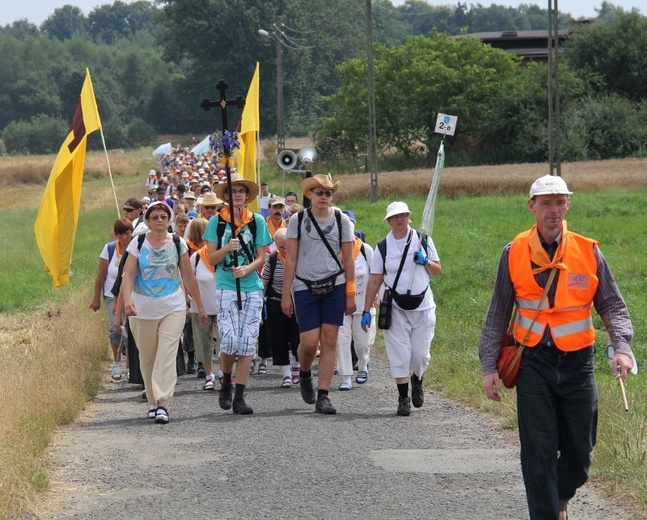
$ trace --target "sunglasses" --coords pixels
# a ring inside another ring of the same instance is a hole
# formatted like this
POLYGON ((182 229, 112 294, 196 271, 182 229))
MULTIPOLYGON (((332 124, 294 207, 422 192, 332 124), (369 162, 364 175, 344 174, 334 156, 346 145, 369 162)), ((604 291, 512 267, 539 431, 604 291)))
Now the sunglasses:
POLYGON ((123 211, 126 212, 132 212, 137 210, 134 208, 123 208, 123 211))
POLYGON ((319 197, 324 196, 324 195, 327 197, 332 197, 333 193, 333 191, 329 190, 312 190, 315 195, 319 197))
POLYGON ((217 206, 215 205, 203 205, 202 207, 203 209, 216 210, 217 208, 217 206))
POLYGON ((163 221, 168 220, 168 215, 164 214, 154 214, 149 217, 149 220, 154 221, 160 220, 163 221))

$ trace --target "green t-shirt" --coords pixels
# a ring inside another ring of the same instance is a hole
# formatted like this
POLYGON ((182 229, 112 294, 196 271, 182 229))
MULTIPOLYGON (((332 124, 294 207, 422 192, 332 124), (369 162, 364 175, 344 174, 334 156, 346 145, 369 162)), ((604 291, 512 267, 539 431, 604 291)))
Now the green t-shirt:
MULTIPOLYGON (((246 246, 250 254, 254 257, 256 253, 256 248, 260 246, 265 247, 272 242, 265 219, 260 214, 254 213, 254 217, 256 225, 256 232, 254 237, 247 224, 240 231, 238 237, 246 246)), ((215 279, 216 283, 216 289, 236 291, 236 283, 233 274, 233 253, 228 253, 223 260, 216 267, 215 279)), ((215 216, 210 219, 207 227, 203 235, 203 240, 217 244, 218 250, 231 239, 231 224, 226 224, 221 242, 218 244, 217 229, 221 216, 215 216)), ((264 289, 257 271, 239 279, 241 292, 251 292, 264 289)), ((252 263, 240 244, 237 254, 238 266, 245 266, 252 263)))

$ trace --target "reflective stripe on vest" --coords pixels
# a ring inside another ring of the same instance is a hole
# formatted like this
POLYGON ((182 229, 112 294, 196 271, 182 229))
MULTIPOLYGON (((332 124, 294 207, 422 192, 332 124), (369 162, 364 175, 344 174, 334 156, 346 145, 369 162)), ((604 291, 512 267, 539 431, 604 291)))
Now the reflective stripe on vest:
MULTIPOLYGON (((598 285, 596 260, 593 247, 597 242, 568 231, 565 237, 563 263, 568 267, 564 270, 560 270, 556 282, 554 307, 549 308, 548 297, 542 306, 535 322, 532 326, 526 345, 530 347, 537 345, 544 335, 546 325, 550 327, 551 335, 557 347, 563 351, 576 351, 595 343, 595 332, 591 316, 592 302, 598 285)), ((518 310, 514 328, 515 339, 519 342, 523 341, 537 309, 543 290, 537 283, 532 272, 528 230, 518 235, 511 244, 509 256, 509 270, 518 310)))

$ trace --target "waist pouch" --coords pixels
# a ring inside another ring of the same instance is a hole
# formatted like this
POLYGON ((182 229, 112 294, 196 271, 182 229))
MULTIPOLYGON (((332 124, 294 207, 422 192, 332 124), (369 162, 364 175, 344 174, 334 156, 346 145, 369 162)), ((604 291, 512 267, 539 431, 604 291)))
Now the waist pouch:
POLYGON ((393 298, 399 307, 404 310, 413 310, 419 307, 419 305, 423 302, 427 289, 426 287, 423 292, 416 295, 408 294, 401 294, 392 289, 393 298))
POLYGON ((319 296, 326 295, 332 293, 334 289, 335 285, 336 279, 343 271, 340 271, 332 275, 323 279, 314 281, 310 281, 299 277, 295 277, 301 281, 305 284, 312 295, 319 296))

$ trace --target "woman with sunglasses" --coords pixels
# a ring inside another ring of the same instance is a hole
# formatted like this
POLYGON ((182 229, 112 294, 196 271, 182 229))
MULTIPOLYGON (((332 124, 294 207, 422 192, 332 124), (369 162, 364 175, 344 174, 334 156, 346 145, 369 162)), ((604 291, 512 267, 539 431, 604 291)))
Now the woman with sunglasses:
POLYGON ((167 232, 172 211, 165 202, 153 202, 145 213, 145 221, 150 230, 142 241, 139 237, 131 241, 127 249, 129 255, 124 268, 122 287, 125 313, 130 319, 130 327, 140 353, 140 365, 149 406, 148 418, 154 418, 156 423, 165 424, 169 422, 168 404, 173 394, 177 378, 176 367, 177 348, 185 323, 188 298, 183 289, 183 284, 197 306, 200 322, 204 326, 208 321, 195 277, 189 261, 188 248, 183 238, 173 236, 167 232))
POLYGON ((343 322, 345 314, 353 314, 356 309, 355 298, 353 242, 354 238, 352 225, 348 217, 332 207, 333 194, 339 187, 339 182, 333 184, 329 175, 315 175, 304 180, 302 184, 304 195, 311 200, 311 207, 292 216, 288 224, 286 257, 281 305, 283 312, 290 317, 297 308, 300 337, 298 356, 301 365, 300 380, 301 396, 307 404, 315 404, 315 413, 335 414, 336 410, 332 405, 328 395, 335 367, 338 331, 343 322), (320 345, 320 354, 318 376, 318 392, 315 396, 311 371, 316 355, 318 345, 320 345), (292 286, 294 290, 294 306, 291 297, 292 286), (343 261, 339 256, 343 251, 343 261))

